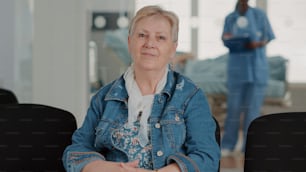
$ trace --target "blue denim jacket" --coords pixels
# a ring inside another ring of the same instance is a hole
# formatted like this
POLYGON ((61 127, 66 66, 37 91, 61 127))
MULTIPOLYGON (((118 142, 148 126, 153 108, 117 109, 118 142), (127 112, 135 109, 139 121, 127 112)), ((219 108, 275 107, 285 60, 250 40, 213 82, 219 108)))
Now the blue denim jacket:
MULTIPOLYGON (((163 167, 170 163, 175 162, 178 164, 182 172, 212 172, 217 171, 220 157, 220 149, 215 139, 215 132, 216 126, 211 114, 209 106, 204 94, 192 81, 176 72, 170 70, 168 73, 166 86, 160 94, 155 95, 152 107, 152 112, 148 121, 150 128, 150 135, 152 146, 152 157, 154 169, 158 169, 163 167)), ((100 89, 97 94, 93 97, 85 119, 83 125, 75 131, 72 137, 72 144, 65 149, 63 157, 63 162, 65 167, 68 172, 79 172, 88 163, 97 159, 118 162, 128 162, 129 160, 124 151, 112 144, 110 137, 114 129, 119 128, 127 122, 128 112, 127 106, 128 96, 123 77, 120 78, 100 89)))

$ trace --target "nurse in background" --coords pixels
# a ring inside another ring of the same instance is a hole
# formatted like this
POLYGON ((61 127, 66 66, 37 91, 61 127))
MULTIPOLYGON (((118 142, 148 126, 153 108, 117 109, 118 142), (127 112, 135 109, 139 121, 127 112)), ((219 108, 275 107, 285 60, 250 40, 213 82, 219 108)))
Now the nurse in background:
POLYGON ((227 70, 228 75, 227 82, 228 91, 227 102, 227 114, 224 126, 224 133, 221 144, 222 148, 222 155, 225 156, 231 155, 235 148, 238 138, 241 115, 243 115, 243 144, 242 151, 244 151, 245 139, 248 127, 252 120, 259 116, 261 108, 264 98, 268 80, 269 74, 268 64, 266 54, 266 45, 275 37, 268 19, 265 13, 261 9, 250 7, 248 4, 248 0, 237 0, 237 2, 235 10, 226 16, 222 38, 224 45, 229 48, 229 56, 227 70))

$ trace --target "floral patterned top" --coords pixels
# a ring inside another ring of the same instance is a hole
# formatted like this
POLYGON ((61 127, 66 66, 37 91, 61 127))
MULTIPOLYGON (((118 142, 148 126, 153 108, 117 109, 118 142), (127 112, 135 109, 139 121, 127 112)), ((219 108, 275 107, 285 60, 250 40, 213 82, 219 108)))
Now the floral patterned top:
POLYGON ((114 145, 122 150, 127 154, 129 161, 132 161, 138 159, 139 161, 139 167, 142 168, 149 169, 153 169, 153 166, 151 153, 152 147, 151 142, 150 142, 143 147, 139 144, 139 140, 138 135, 140 125, 139 120, 135 121, 132 126, 129 126, 127 122, 123 127, 118 129, 113 132, 112 137, 112 138, 114 145))

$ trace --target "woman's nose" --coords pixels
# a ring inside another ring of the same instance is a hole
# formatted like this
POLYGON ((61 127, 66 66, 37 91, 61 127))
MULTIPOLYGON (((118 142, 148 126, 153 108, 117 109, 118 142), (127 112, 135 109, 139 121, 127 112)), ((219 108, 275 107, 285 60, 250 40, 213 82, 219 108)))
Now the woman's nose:
POLYGON ((151 37, 147 37, 146 41, 145 42, 145 47, 147 48, 151 48, 155 47, 155 40, 151 37))

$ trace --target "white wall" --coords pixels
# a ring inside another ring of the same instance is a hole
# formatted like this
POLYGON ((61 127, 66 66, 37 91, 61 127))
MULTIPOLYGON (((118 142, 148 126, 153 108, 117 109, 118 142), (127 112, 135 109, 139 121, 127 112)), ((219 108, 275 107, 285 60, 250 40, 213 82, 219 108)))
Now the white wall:
POLYGON ((306 0, 294 0, 286 1, 272 0, 268 0, 268 14, 276 36, 275 40, 269 44, 268 54, 273 55, 281 55, 289 60, 288 67, 288 77, 290 82, 301 83, 306 83, 306 75, 305 77, 306 69, 306 33, 305 35, 306 28, 306 24, 305 20, 306 16, 306 0))
POLYGON ((1 25, 0 30, 0 87, 8 88, 12 88, 14 84, 14 31, 14 16, 15 18, 14 12, 15 14, 14 7, 14 1, 8 0, 10 1, 1 1, 0 4, 0 21, 1 25))
POLYGON ((88 101, 87 61, 87 52, 88 18, 88 10, 88 1, 64 0, 35 0, 34 7, 34 29, 33 52, 33 69, 32 73, 33 83, 33 102, 43 104, 50 105, 65 109, 73 113, 77 118, 79 125, 82 121, 85 113, 87 109, 88 101))

